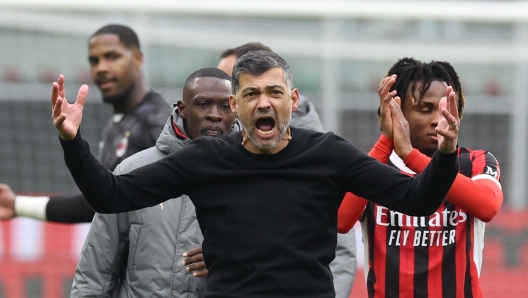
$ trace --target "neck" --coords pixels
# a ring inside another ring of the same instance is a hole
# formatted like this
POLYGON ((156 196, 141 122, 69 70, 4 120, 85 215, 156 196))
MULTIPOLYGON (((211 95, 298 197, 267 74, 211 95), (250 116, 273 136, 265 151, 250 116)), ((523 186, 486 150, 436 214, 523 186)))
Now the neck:
POLYGON ((112 104, 113 108, 114 114, 121 114, 126 113, 130 111, 136 107, 144 98, 146 94, 150 91, 147 85, 142 80, 136 84, 128 93, 122 101, 116 101, 112 104))

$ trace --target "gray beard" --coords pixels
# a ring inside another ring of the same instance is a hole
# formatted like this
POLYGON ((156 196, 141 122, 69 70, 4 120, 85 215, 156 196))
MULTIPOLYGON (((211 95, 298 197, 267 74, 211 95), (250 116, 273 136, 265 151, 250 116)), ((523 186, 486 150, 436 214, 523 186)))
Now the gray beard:
POLYGON ((253 132, 255 127, 254 126, 250 127, 246 126, 247 125, 242 124, 242 127, 245 132, 250 140, 255 146, 261 150, 270 150, 276 147, 280 142, 284 136, 287 131, 288 128, 291 120, 291 113, 290 116, 288 120, 285 125, 278 125, 279 134, 278 137, 274 143, 268 145, 264 145, 257 142, 255 137, 254 136, 253 132))

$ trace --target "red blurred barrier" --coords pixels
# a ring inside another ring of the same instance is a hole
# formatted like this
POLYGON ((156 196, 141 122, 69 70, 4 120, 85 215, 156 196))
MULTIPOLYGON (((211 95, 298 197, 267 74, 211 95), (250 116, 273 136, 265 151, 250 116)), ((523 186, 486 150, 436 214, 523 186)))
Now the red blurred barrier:
POLYGON ((25 243, 23 235, 14 236, 14 233, 24 233, 19 229, 15 229, 15 221, 0 222, 0 228, 2 232, 1 243, 2 254, 0 260, 0 278, 3 296, 9 298, 25 298, 27 292, 26 285, 28 280, 36 278, 42 281, 41 298, 55 298, 63 296, 65 283, 72 278, 77 261, 75 257, 76 244, 73 237, 75 226, 36 222, 34 226, 40 231, 35 238, 34 231, 30 231, 25 243), (17 249, 30 250, 30 256, 21 256, 17 249), (25 245, 34 245, 37 247, 25 247, 25 245), (16 241, 21 243, 14 243, 16 241))

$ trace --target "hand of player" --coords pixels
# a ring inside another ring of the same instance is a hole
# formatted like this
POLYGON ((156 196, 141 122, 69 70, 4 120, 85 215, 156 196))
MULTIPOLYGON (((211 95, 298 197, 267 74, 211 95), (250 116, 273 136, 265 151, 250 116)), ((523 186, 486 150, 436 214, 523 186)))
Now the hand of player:
POLYGON ((441 117, 436 128, 436 132, 438 136, 438 149, 443 153, 452 153, 456 151, 460 122, 455 94, 455 93, 450 85, 446 90, 446 96, 441 99, 439 105, 441 112, 441 117))
POLYGON ((75 137, 82 121, 82 113, 87 95, 88 95, 88 85, 82 85, 79 90, 75 104, 69 104, 65 98, 64 85, 65 79, 63 75, 60 75, 58 81, 52 84, 51 103, 52 101, 52 117, 53 123, 59 132, 60 137, 65 140, 70 140, 75 137))
POLYGON ((410 154, 413 149, 410 139, 410 131, 408 122, 404 116, 401 107, 401 101, 399 97, 396 97, 390 101, 390 111, 391 115, 393 132, 394 150, 399 157, 403 160, 410 154))
POLYGON ((202 246, 189 250, 183 253, 183 256, 186 258, 182 261, 182 265, 186 266, 187 271, 192 274, 196 277, 205 277, 208 273, 208 271, 203 258, 202 251, 202 246))
POLYGON ((396 90, 390 91, 390 90, 396 81, 397 75, 392 75, 387 77, 386 77, 380 82, 378 92, 380 103, 379 107, 380 111, 379 119, 380 123, 380 128, 382 132, 386 136, 390 139, 393 139, 393 131, 391 114, 390 105, 391 99, 395 97, 397 92, 396 90))
POLYGON ((15 202, 16 196, 15 194, 7 184, 0 184, 0 220, 8 220, 13 218, 16 216, 15 209, 15 202))

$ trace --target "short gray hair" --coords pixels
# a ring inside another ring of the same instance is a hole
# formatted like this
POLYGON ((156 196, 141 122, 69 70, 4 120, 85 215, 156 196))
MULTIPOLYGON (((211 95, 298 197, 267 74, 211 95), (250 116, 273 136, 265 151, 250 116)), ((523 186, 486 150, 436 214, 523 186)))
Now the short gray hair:
POLYGON ((232 93, 235 94, 239 86, 239 78, 242 73, 248 73, 255 76, 258 76, 273 68, 279 67, 283 70, 284 78, 289 89, 293 90, 292 75, 289 66, 285 60, 276 53, 268 51, 261 50, 259 51, 251 51, 241 56, 237 61, 233 69, 232 80, 232 93))

